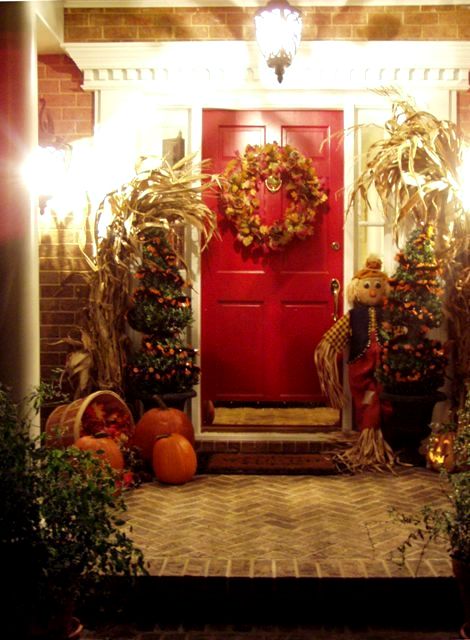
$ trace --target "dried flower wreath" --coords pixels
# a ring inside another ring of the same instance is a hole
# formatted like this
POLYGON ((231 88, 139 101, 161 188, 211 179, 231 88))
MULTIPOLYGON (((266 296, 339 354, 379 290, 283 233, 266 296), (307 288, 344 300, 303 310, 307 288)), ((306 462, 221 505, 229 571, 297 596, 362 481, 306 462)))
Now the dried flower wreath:
POLYGON ((295 238, 303 239, 314 234, 314 221, 319 206, 327 200, 327 195, 320 185, 320 181, 311 160, 289 145, 281 146, 274 142, 263 145, 248 145, 243 155, 238 152, 228 164, 223 174, 221 194, 222 209, 237 231, 237 238, 244 246, 255 249, 260 248, 266 252, 281 249, 295 238), (264 223, 260 208, 259 188, 263 182, 269 192, 275 192, 284 186, 284 193, 288 203, 282 217, 270 224, 264 223))

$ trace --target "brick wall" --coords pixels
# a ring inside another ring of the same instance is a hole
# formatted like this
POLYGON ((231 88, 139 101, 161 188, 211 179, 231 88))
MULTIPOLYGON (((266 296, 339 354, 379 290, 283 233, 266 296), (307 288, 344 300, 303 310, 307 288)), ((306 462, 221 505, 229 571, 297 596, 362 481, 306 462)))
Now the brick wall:
MULTIPOLYGON (((252 23, 254 9, 224 8, 205 9, 65 9, 65 41, 94 41, 248 39, 254 39, 252 23)), ((302 9, 305 26, 303 39, 403 39, 445 40, 470 38, 470 7, 445 6, 412 7, 343 7, 302 9)), ((67 350, 64 344, 52 344, 72 333, 79 322, 83 297, 86 291, 80 274, 85 270, 85 264, 77 245, 76 231, 70 221, 58 225, 42 226, 40 253, 41 313, 41 374, 44 379, 49 377, 53 369, 63 367, 67 350)), ((54 121, 56 134, 69 141, 92 135, 93 127, 93 96, 81 89, 82 75, 72 61, 64 55, 50 55, 39 58, 39 95, 45 97, 54 121)), ((470 93, 461 92, 458 99, 460 125, 470 136, 470 93)))
MULTIPOLYGON (((167 9, 153 8, 127 9, 111 8, 65 8, 65 40, 71 42, 197 40, 254 40, 253 17, 257 8, 213 7, 209 8, 171 8, 167 9)), ((432 6, 399 6, 303 7, 303 40, 464 40, 470 38, 470 6, 442 5, 437 4, 432 6)))
MULTIPOLYGON (((48 379, 54 369, 63 368, 67 351, 66 345, 56 343, 73 332, 73 327, 79 324, 80 312, 86 288, 80 275, 87 268, 77 244, 77 234, 74 224, 69 220, 59 223, 44 216, 40 222, 41 241, 40 250, 41 379, 48 379)), ((55 134, 68 142, 92 135, 93 129, 93 94, 81 90, 82 75, 71 59, 64 55, 39 56, 38 67, 38 95, 45 98, 47 109, 52 116, 55 134)))

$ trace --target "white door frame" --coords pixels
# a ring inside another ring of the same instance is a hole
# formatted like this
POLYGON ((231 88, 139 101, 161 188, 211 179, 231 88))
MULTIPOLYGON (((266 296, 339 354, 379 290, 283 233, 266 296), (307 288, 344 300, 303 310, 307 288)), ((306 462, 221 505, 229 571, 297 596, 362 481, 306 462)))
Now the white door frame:
MULTIPOLYGON (((132 176, 134 163, 138 156, 149 152, 150 140, 159 145, 166 132, 181 129, 187 142, 186 152, 200 152, 202 139, 202 112, 204 108, 237 109, 338 109, 343 111, 345 132, 364 121, 363 113, 377 113, 377 123, 382 124, 390 112, 391 100, 375 92, 382 87, 393 87, 414 99, 420 108, 430 111, 440 118, 456 120, 456 91, 468 89, 468 63, 470 59, 470 42, 363 42, 327 41, 303 43, 280 85, 262 58, 255 42, 222 42, 114 43, 88 43, 66 44, 64 48, 84 75, 83 88, 95 93, 95 145, 106 166, 106 154, 113 159, 114 172, 102 177, 101 194, 132 176)), ((201 433, 200 404, 196 398, 191 407, 193 424, 199 439, 220 440, 311 440, 312 434, 201 433)), ((344 168, 345 206, 357 172, 357 139, 352 129, 344 138, 344 168)), ((345 216, 344 235, 344 281, 348 283, 356 269, 354 215, 345 216)), ((193 307, 195 319, 192 334, 192 344, 200 344, 200 268, 198 255, 195 251, 191 258, 194 286, 193 307)), ((350 406, 343 413, 343 430, 350 430, 350 406)), ((385 266, 392 264, 393 256, 385 256, 385 266)), ((197 243, 197 234, 193 231, 193 240, 197 243)))

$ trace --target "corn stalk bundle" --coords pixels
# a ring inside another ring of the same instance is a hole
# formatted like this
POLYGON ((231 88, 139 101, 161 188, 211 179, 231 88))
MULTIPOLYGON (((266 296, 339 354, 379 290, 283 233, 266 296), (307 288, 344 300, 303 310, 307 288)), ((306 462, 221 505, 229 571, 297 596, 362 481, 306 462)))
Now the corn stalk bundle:
POLYGON ((218 184, 218 178, 203 171, 204 162, 194 163, 194 154, 185 157, 172 166, 165 161, 157 163, 156 159, 146 157, 141 159, 135 175, 131 180, 104 198, 95 214, 88 219, 87 228, 82 231, 79 243, 90 269, 86 276, 89 292, 83 315, 83 324, 80 328, 80 339, 66 339, 72 350, 67 359, 64 373, 74 390, 75 398, 85 395, 93 389, 108 389, 124 394, 123 378, 129 345, 125 318, 130 298, 131 276, 142 263, 141 243, 139 238, 144 230, 158 227, 167 229, 170 235, 180 227, 194 227, 199 231, 203 249, 216 231, 216 215, 202 200, 203 193, 218 184))
MULTIPOLYGON (((450 335, 454 349, 455 373, 455 384, 464 389, 463 381, 470 378, 470 324, 468 320, 470 288, 468 284, 470 264, 469 251, 470 227, 462 200, 463 177, 460 173, 463 162, 464 148, 468 143, 453 122, 438 119, 430 113, 419 110, 410 101, 387 89, 382 89, 380 93, 393 99, 392 116, 385 125, 386 136, 371 145, 366 156, 366 167, 356 181, 348 202, 348 212, 359 199, 371 207, 369 196, 374 187, 381 202, 386 220, 391 223, 397 242, 402 232, 406 234, 415 225, 432 224, 436 230, 436 257, 445 266, 446 298, 445 303, 450 335)), ((463 394, 457 390, 455 396, 461 398, 463 394)))

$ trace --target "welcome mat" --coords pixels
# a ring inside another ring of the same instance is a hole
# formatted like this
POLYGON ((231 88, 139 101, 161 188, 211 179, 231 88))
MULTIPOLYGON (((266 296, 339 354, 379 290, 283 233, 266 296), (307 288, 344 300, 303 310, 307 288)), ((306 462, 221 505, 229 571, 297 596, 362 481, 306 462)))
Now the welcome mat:
POLYGON ((339 410, 327 407, 316 407, 310 408, 300 407, 280 408, 258 407, 216 407, 213 423, 221 426, 226 425, 244 426, 248 425, 273 426, 277 425, 312 426, 319 426, 333 428, 339 426, 340 414, 339 410))
POLYGON ((251 474, 264 475, 268 474, 287 475, 320 475, 335 474, 339 472, 331 457, 327 455, 319 453, 300 454, 270 453, 199 453, 198 458, 198 474, 251 474))

